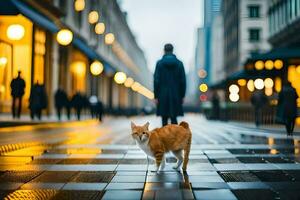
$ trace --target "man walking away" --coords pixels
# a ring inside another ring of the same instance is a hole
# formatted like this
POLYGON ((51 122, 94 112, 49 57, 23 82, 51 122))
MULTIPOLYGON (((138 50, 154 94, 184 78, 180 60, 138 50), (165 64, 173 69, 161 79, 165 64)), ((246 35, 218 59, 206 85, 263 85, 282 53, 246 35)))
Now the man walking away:
POLYGON ((61 120, 61 112, 64 107, 67 109, 68 99, 66 92, 63 89, 59 88, 58 89, 55 93, 55 106, 57 113, 58 120, 61 120))
POLYGON ((259 90, 254 92, 251 98, 251 102, 254 107, 255 113, 255 124, 257 128, 261 123, 262 119, 262 110, 263 106, 267 103, 267 98, 264 94, 263 91, 259 90))
POLYGON ((162 117, 162 125, 164 126, 168 124, 168 119, 170 118, 172 124, 177 124, 177 116, 183 116, 183 110, 182 105, 184 100, 186 89, 186 80, 184 68, 183 63, 179 60, 176 57, 173 53, 173 44, 166 44, 164 47, 164 56, 157 62, 155 71, 154 76, 154 89, 155 101, 157 105, 157 115, 162 117))
POLYGON ((276 116, 276 122, 284 124, 286 126, 286 130, 288 135, 292 135, 294 129, 295 121, 296 117, 297 119, 297 102, 298 96, 296 91, 292 86, 290 82, 286 82, 283 87, 280 93, 279 94, 277 111, 276 116))
POLYGON ((37 81, 36 85, 35 83, 31 89, 31 90, 29 102, 30 115, 32 120, 36 117, 40 120, 41 120, 42 114, 42 110, 47 108, 47 96, 44 85, 40 84, 37 81))
POLYGON ((11 89, 11 94, 13 99, 12 104, 12 114, 13 118, 20 118, 22 107, 22 98, 25 92, 25 83, 24 79, 21 78, 21 71, 18 71, 18 76, 12 80, 10 85, 11 89), (17 106, 16 108, 16 104, 17 102, 17 106))

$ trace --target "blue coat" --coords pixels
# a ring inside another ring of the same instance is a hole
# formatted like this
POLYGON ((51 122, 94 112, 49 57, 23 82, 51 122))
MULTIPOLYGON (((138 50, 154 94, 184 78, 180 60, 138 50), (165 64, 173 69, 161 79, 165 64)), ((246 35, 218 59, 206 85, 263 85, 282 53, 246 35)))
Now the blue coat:
POLYGON ((186 89, 186 80, 184 68, 183 63, 179 60, 178 60, 174 54, 165 54, 162 59, 158 61, 156 67, 154 75, 154 91, 155 99, 158 99, 157 110, 157 115, 162 116, 171 117, 182 116, 183 114, 182 101, 185 95, 186 89))

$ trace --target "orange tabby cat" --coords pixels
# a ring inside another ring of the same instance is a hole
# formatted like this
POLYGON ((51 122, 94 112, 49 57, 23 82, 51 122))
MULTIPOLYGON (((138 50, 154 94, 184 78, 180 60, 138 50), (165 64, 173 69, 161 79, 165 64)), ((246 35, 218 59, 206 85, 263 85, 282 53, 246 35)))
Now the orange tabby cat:
POLYGON ((177 159, 177 165, 172 168, 179 170, 183 161, 183 166, 182 168, 185 172, 188 164, 192 136, 189 127, 188 123, 182 122, 178 125, 168 125, 161 128, 157 128, 149 132, 149 122, 142 126, 138 126, 131 122, 132 136, 135 140, 138 146, 150 157, 155 159, 156 163, 157 171, 163 170, 165 163, 165 158, 164 154, 170 151, 174 154, 177 159), (183 156, 183 150, 184 152, 184 159, 183 156))

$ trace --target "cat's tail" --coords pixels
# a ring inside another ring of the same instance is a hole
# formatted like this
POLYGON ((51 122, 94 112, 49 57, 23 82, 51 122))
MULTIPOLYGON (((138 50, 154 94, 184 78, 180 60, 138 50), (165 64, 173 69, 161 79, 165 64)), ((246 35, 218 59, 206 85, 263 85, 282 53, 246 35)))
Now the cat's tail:
POLYGON ((181 122, 180 122, 179 126, 181 126, 186 129, 189 129, 189 124, 187 122, 183 121, 181 122))

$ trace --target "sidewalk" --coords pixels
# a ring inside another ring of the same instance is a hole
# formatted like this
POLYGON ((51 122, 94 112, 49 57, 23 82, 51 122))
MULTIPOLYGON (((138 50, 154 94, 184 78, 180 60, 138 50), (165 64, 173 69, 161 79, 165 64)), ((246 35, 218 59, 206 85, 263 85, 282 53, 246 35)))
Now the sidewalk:
MULTIPOLYGON (((9 114, 0 114, 0 128, 5 127, 21 126, 28 125, 39 125, 53 123, 59 123, 74 122, 78 121, 76 117, 72 115, 70 120, 68 120, 66 115, 62 115, 61 121, 58 120, 56 115, 44 116, 43 115, 41 120, 34 119, 36 120, 31 120, 30 116, 28 114, 22 115, 20 119, 13 119, 11 115, 9 114)), ((91 120, 89 119, 91 119, 90 115, 82 115, 81 117, 81 121, 91 120)))
MULTIPOLYGON (((275 133, 282 134, 286 134, 286 130, 284 125, 276 124, 274 124, 262 125, 257 128, 254 123, 248 122, 229 121, 229 123, 230 123, 237 126, 241 126, 247 128, 255 129, 256 130, 271 131, 275 133)), ((300 126, 298 125, 296 125, 294 131, 294 135, 300 135, 300 126)))

